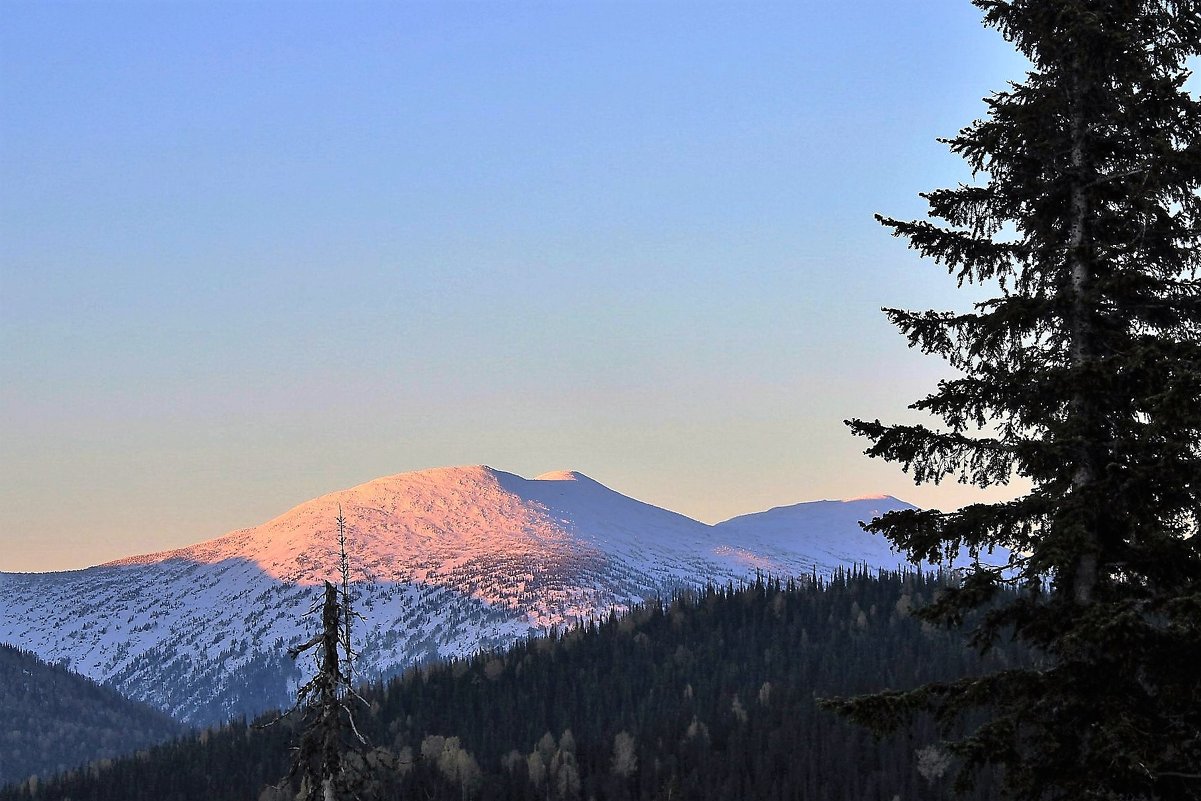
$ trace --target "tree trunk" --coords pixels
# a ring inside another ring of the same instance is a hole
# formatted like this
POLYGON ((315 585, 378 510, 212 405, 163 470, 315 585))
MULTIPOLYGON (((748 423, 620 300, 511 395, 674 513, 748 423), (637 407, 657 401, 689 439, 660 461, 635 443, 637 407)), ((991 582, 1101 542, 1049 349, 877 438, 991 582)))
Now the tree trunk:
MULTIPOLYGON (((1086 188, 1086 154, 1085 149, 1086 123, 1078 64, 1075 64, 1071 82, 1073 109, 1070 120, 1072 184, 1070 199, 1070 219, 1067 254, 1070 271, 1069 279, 1070 307, 1068 325, 1072 366, 1078 370, 1093 358, 1091 320, 1087 296, 1092 278, 1091 266, 1084 253, 1086 221, 1090 211, 1086 188)), ((1073 596, 1078 604, 1091 604, 1098 573, 1097 536, 1092 514, 1084 521, 1085 541, 1075 564, 1071 581, 1073 596)), ((1072 478, 1073 494, 1082 495, 1097 478, 1093 462, 1093 443, 1084 441, 1077 455, 1077 465, 1072 478)), ((1085 390, 1078 386, 1071 402, 1071 411, 1087 437, 1095 435, 1095 427, 1091 419, 1095 413, 1085 390)))

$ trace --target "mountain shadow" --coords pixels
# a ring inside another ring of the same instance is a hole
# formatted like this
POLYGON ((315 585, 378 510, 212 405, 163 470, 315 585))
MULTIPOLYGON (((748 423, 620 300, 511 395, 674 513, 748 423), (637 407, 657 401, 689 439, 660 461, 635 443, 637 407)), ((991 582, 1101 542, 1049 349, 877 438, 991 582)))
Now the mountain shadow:
POLYGON ((97 760, 112 758, 160 743, 183 734, 186 727, 147 705, 128 700, 117 693, 61 666, 47 664, 32 654, 10 645, 0 644, 0 706, 5 719, 0 728, 0 785, 25 780, 32 776, 48 776, 97 760))
POLYGON ((68 660, 71 668, 193 725, 211 725, 286 703, 299 674, 283 655, 285 645, 308 638, 305 618, 324 579, 333 578, 338 563, 333 530, 338 514, 345 513, 354 605, 364 618, 355 631, 359 676, 386 678, 411 666, 512 644, 535 631, 575 624, 689 586, 753 579, 757 569, 779 575, 828 575, 840 566, 895 567, 905 560, 882 539, 861 531, 858 522, 909 504, 890 498, 800 504, 712 526, 626 496, 575 472, 551 473, 531 479, 481 466, 423 471, 386 477, 309 501, 265 523, 173 551, 137 556, 82 570, 53 573, 0 573, 0 641, 14 642, 52 663, 68 660))
MULTIPOLYGON (((629 613, 520 643, 513 648, 407 671, 403 676, 362 688, 365 705, 357 723, 382 758, 364 798, 500 801, 523 799, 714 799, 809 799, 831 801, 950 798, 948 765, 936 747, 937 733, 929 720, 906 734, 880 740, 818 708, 814 698, 915 685, 996 670, 1026 661, 1025 655, 1004 647, 981 659, 957 633, 933 628, 913 618, 911 610, 931 600, 952 577, 936 574, 867 574, 839 572, 829 581, 756 581, 747 586, 714 587, 642 606, 629 613)), ((248 801, 289 797, 269 787, 286 774, 294 731, 286 721, 261 731, 242 722, 153 749, 144 758, 119 760, 101 771, 72 773, 38 788, 38 801, 151 801, 248 801)), ((0 801, 31 801, 35 796, 19 787, 0 792, 0 801)), ((994 795, 987 776, 967 798, 989 799, 994 795)))

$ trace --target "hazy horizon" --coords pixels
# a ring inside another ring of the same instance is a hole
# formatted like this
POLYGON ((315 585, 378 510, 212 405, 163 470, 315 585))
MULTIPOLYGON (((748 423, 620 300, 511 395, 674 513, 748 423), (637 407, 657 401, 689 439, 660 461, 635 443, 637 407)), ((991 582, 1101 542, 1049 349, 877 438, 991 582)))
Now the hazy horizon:
MULTIPOLYGON (((126 558, 144 556, 198 544, 207 540, 218 539, 227 534, 240 530, 260 527, 270 523, 272 518, 285 516, 316 498, 306 498, 261 520, 226 531, 217 532, 192 541, 177 543, 143 552, 119 554, 83 564, 27 570, 0 568, 0 572, 53 572, 83 569, 126 558)), ((467 469, 479 467, 513 475, 526 480, 540 480, 568 473, 581 475, 627 497, 660 508, 665 508, 653 499, 644 497, 634 488, 618 488, 601 479, 576 470, 564 470, 546 471, 537 475, 521 475, 494 465, 458 465, 432 467, 405 473, 429 473, 447 469, 467 469)), ((809 503, 883 500, 894 496, 883 494, 867 494, 842 498, 806 498, 762 508, 746 509, 719 519, 701 520, 674 509, 666 509, 710 525, 729 522, 735 518, 809 503)), ((334 487, 317 497, 339 494, 375 481, 393 476, 378 476, 372 480, 345 487, 334 487)), ((327 524, 332 533, 335 526, 335 517, 331 516, 327 524)), ((352 528, 359 522, 352 519, 347 521, 352 528)), ((904 497, 894 499, 904 501, 904 497)))
POLYGON ((871 215, 923 216, 921 192, 971 178, 939 142, 985 112, 981 98, 1022 75, 1024 63, 964 0, 905 5, 877 1, 821 8, 790 4, 162 4, 8 3, 0 42, 0 462, 0 571, 57 570, 176 547, 260 523, 310 498, 389 474, 440 466, 486 464, 523 475, 574 468, 621 492, 706 522, 808 500, 883 494, 942 509, 1014 492, 915 486, 896 466, 867 459, 840 421, 848 417, 912 420, 905 406, 932 390, 946 368, 908 349, 879 307, 962 308, 975 297, 891 238, 871 215))

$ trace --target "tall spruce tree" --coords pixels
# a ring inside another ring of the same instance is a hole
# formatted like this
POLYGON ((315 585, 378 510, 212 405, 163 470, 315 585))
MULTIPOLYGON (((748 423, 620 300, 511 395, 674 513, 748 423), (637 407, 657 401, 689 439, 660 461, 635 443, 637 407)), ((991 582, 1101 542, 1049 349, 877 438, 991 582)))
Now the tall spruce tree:
POLYGON ((1201 282, 1201 105, 1186 89, 1187 59, 1201 52, 1201 1, 1185 0, 975 0, 986 21, 1031 61, 1025 80, 987 98, 987 115, 944 142, 968 163, 977 181, 924 194, 931 220, 878 219, 959 281, 995 287, 995 296, 965 312, 884 310, 913 346, 946 359, 959 373, 912 406, 943 420, 942 427, 847 421, 854 433, 872 440, 868 455, 898 462, 921 484, 951 477, 983 487, 1007 482, 1015 473, 1030 480, 1031 492, 1011 502, 973 504, 954 512, 891 512, 867 527, 917 554, 943 562, 964 545, 976 556, 1000 545, 1014 552, 1007 566, 965 565, 964 581, 921 613, 929 619, 958 625, 975 609, 974 643, 985 649, 999 637, 1016 636, 1037 653, 1037 667, 831 704, 877 729, 893 729, 919 711, 932 711, 947 722, 974 710, 981 721, 949 746, 962 758, 961 784, 983 764, 1003 765, 1007 792, 1017 798, 1201 798, 1201 282), (1028 589, 1015 601, 995 603, 996 587, 1010 581, 1028 589))

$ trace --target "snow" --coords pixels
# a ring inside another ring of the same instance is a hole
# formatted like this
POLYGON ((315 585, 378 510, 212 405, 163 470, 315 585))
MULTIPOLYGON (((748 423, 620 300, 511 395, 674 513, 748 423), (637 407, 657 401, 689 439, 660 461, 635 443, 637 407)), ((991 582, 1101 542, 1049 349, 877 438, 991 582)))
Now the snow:
POLYGON ((718 524, 714 527, 737 539, 744 548, 768 558, 776 558, 792 566, 797 555, 808 562, 810 569, 826 575, 841 566, 866 563, 871 566, 894 569, 908 565, 907 559, 892 548, 885 538, 864 532, 859 525, 890 511, 917 508, 886 495, 840 501, 826 500, 803 503, 736 517, 718 524))
POLYGON ((577 471, 569 470, 548 472, 535 477, 534 481, 583 481, 596 483, 592 479, 577 471))
MULTIPOLYGON (((894 568, 904 560, 884 540, 861 532, 858 521, 910 505, 889 496, 800 504, 738 517, 713 526, 615 492, 581 473, 561 470, 530 479, 482 465, 400 473, 310 500, 263 524, 180 549, 131 557, 79 572, 0 575, 0 640, 17 644, 50 661, 69 658, 73 669, 193 722, 211 722, 218 710, 239 712, 238 683, 262 661, 277 662, 282 643, 298 641, 312 623, 304 619, 323 580, 336 578, 336 518, 339 504, 347 521, 356 606, 367 619, 355 629, 362 655, 356 672, 361 676, 386 675, 429 658, 459 656, 600 614, 682 586, 742 580, 759 570, 779 574, 827 573, 852 563, 894 568)), ((287 699, 255 699, 264 707, 287 699)))

